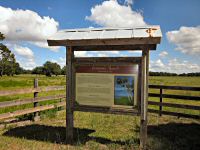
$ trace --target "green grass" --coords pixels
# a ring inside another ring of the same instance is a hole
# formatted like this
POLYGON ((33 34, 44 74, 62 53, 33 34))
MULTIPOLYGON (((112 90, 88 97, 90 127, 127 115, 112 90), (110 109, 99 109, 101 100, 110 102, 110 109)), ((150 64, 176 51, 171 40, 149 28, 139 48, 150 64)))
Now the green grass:
POLYGON ((133 103, 129 101, 128 97, 124 96, 125 97, 115 98, 114 100, 114 104, 117 105, 122 105, 133 106, 133 103))
MULTIPOLYGON (((35 150, 39 149, 43 150, 50 149, 90 149, 94 150, 99 149, 138 149, 139 145, 139 117, 126 116, 122 115, 109 115, 107 114, 93 113, 75 112, 74 117, 74 128, 75 141, 74 145, 65 145, 65 111, 61 111, 53 119, 52 117, 44 118, 43 120, 21 127, 12 127, 8 128, 0 129, 0 145, 2 150, 17 149, 28 149, 35 150)), ((178 119, 174 117, 162 116, 164 117, 159 118, 155 115, 149 115, 148 132, 148 150, 191 150, 198 150, 199 146, 200 131, 200 125, 198 121, 187 119, 178 119)))
MULTIPOLYGON (((185 86, 200 87, 200 77, 150 77, 150 84, 163 85, 185 86)), ((169 90, 163 90, 163 93, 167 94, 193 96, 200 96, 200 92, 199 91, 195 91, 169 90)), ((163 98, 163 102, 173 103, 180 104, 184 104, 191 105, 200 106, 200 101, 183 100, 177 99, 173 99, 163 98)), ((191 114, 200 115, 200 111, 198 110, 193 110, 177 108, 163 107, 163 110, 167 111, 178 112, 189 114, 191 114)), ((159 93, 159 89, 150 89, 149 92, 154 93, 159 93)), ((149 100, 154 101, 159 101, 159 98, 149 97, 149 100)), ((149 108, 157 109, 158 111, 159 107, 160 106, 149 106, 149 108)))
MULTIPOLYGON (((65 140, 65 111, 61 111, 56 115, 56 110, 52 110, 45 113, 41 113, 43 117, 41 121, 20 127, 15 126, 8 128, 0 129, 0 149, 4 150, 15 149, 45 149, 103 149, 138 149, 139 143, 139 117, 112 115, 96 113, 75 112, 74 122, 75 128, 74 132, 75 134, 75 144, 72 146, 63 144, 65 140)), ((165 116, 160 117, 156 114, 149 114, 148 131, 148 149, 153 150, 188 150, 192 149, 195 150, 200 147, 199 141, 200 137, 200 124, 199 120, 186 119, 184 118, 177 119, 177 117, 165 116)), ((32 75, 18 75, 20 76, 9 77, 5 76, 0 79, 0 90, 11 90, 23 88, 33 87, 33 80, 36 76, 32 75)), ((200 86, 200 77, 150 77, 150 84, 169 85, 192 86, 200 86)), ((51 77, 37 76, 39 78, 39 86, 65 85, 65 80, 64 76, 51 77)), ((20 94, 22 95, 6 96, 0 97, 0 101, 7 101, 34 97, 33 94, 20 94)), ((200 96, 199 92, 164 90, 164 93, 175 94, 200 96)), ((31 104, 15 107, 11 107, 0 109, 0 113, 3 113, 20 109, 28 108, 34 106, 31 104)), ((196 101, 187 101, 171 99, 164 99, 164 102, 181 103, 185 104, 198 105, 200 106, 200 103, 196 101)), ((182 112, 193 114, 200 114, 200 111, 195 111, 180 109, 168 108, 164 108, 164 110, 182 112)), ((59 94, 64 94, 66 91, 54 91, 50 92, 45 92, 39 93, 39 96, 43 96, 59 94)), ((42 102, 41 105, 55 103, 55 100, 47 102, 42 102)), ((159 91, 154 89, 150 89, 150 92, 158 93, 159 91)), ((160 99, 154 98, 149 98, 152 100, 157 101, 160 99)), ((159 107, 152 107, 157 109, 159 107)))
POLYGON ((12 77, 5 76, 1 77, 0 78, 0 90, 18 89, 22 88, 26 88, 33 87, 33 84, 34 78, 38 78, 39 84, 39 86, 48 86, 61 85, 65 85, 66 81, 65 82, 65 77, 62 75, 57 76, 47 77, 43 75, 16 75, 12 77))

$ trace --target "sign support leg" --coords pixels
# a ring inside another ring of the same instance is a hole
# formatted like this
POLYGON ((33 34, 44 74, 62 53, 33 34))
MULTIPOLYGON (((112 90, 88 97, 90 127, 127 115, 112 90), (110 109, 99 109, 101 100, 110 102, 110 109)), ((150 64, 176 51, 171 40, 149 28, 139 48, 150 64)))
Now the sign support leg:
POLYGON ((147 114, 148 98, 148 82, 149 66, 149 50, 143 50, 142 55, 142 70, 141 74, 142 78, 141 89, 141 112, 140 129, 140 147, 142 150, 146 150, 147 148, 147 114))
POLYGON ((74 53, 72 49, 72 47, 67 47, 66 52, 67 50, 66 56, 67 54, 66 59, 67 57, 66 62, 66 69, 67 67, 66 74, 66 82, 67 86, 66 91, 66 143, 68 144, 72 144, 73 142, 73 125, 74 127, 73 120, 73 108, 72 106, 73 102, 72 89, 73 91, 72 86, 72 73, 73 59, 74 53))

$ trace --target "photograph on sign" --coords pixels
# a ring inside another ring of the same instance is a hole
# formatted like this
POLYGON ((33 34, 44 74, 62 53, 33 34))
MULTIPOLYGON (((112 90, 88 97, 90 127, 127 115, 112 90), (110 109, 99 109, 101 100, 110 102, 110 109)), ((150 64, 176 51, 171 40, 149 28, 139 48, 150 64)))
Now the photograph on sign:
POLYGON ((119 106, 125 107, 123 106, 135 106, 137 102, 136 98, 137 88, 137 65, 127 66, 113 66, 109 65, 111 66, 78 66, 76 69, 76 82, 75 86, 76 88, 76 103, 80 105, 101 106, 108 106, 112 107, 119 106))
POLYGON ((115 76, 114 78, 115 82, 114 83, 115 87, 114 94, 114 105, 124 105, 133 106, 134 104, 134 76, 115 76))

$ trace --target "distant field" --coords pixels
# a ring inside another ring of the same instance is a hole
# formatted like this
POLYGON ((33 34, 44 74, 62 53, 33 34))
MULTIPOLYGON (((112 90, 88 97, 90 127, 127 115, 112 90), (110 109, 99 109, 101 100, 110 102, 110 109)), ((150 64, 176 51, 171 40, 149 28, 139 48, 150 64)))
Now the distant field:
MULTIPOLYGON (((66 81, 64 76, 59 76, 47 77, 43 75, 18 75, 16 76, 10 77, 6 76, 0 77, 0 90, 11 90, 23 88, 33 87, 33 82, 34 78, 38 78, 39 84, 39 86, 46 86, 61 85, 65 85, 66 81)), ((148 84, 165 85, 188 86, 200 86, 200 77, 173 77, 151 76, 148 84)), ((33 94, 20 94, 22 95, 6 96, 1 96, 0 98, 0 102, 3 101, 7 101, 33 97, 33 94)), ((191 95, 200 96, 200 93, 198 92, 185 91, 165 90, 164 93, 170 94, 191 95)), ((164 99, 164 102, 170 102, 174 103, 187 104, 196 105, 200 106, 200 102, 194 101, 186 101, 175 99, 164 99)), ((59 94, 63 94, 65 93, 64 89, 63 91, 59 91, 45 92, 39 94, 39 96, 43 96, 59 94)), ((199 114, 200 116, 200 112, 196 110, 195 111, 180 109, 176 109, 176 110, 173 108, 173 111, 189 113, 190 114, 199 114)), ((0 113, 7 112, 10 110, 8 109, 0 109, 0 113)), ((160 91, 155 89, 150 89, 150 92, 157 93, 160 91)), ((160 99, 156 98, 152 98, 150 97, 149 99, 154 101, 158 101, 160 99)), ((172 108, 169 108, 165 107, 164 110, 172 111, 172 108)), ((156 106, 150 106, 150 108, 153 108, 158 109, 158 107, 156 106)), ((19 109, 22 107, 18 108, 19 109)))
MULTIPOLYGON (((0 149, 4 150, 21 149, 39 149, 43 150, 50 149, 102 149, 138 149, 139 143, 139 117, 112 115, 93 113, 75 112, 75 119, 74 123, 75 127, 75 131, 74 131, 76 138, 74 146, 64 145, 65 139, 65 111, 60 111, 55 118, 43 118, 42 120, 23 127, 12 127, 0 129, 0 149)), ((200 137, 200 125, 199 120, 187 119, 183 118, 177 119, 177 117, 165 116, 160 117, 156 114, 149 114, 148 129, 148 149, 153 150, 169 149, 170 150, 187 150, 191 149, 196 150, 200 147, 199 141, 200 137)), ((33 80, 36 76, 39 80, 39 86, 65 85, 65 77, 63 76, 52 77, 29 75, 18 75, 20 76, 9 77, 5 76, 0 79, 0 90, 11 90, 23 88, 33 87, 33 80)), ((200 86, 200 77, 150 77, 150 84, 167 85, 194 86, 200 86)), ((33 97, 33 94, 22 94, 24 95, 4 96, 0 97, 0 101, 8 101, 16 99, 20 99, 29 97, 33 97)), ((164 99, 164 102, 183 103, 185 104, 200 105, 200 102, 190 101, 186 101, 170 99, 164 99)), ((190 95, 196 95, 200 96, 200 92, 176 91, 163 91, 167 93, 190 95)), ((24 106, 0 109, 0 113, 3 113, 34 106, 30 105, 24 105, 24 106)), ((163 110, 183 112, 194 114, 200 114, 200 111, 192 111, 176 109, 166 108, 163 110)), ((39 96, 62 94, 66 92, 64 91, 56 91, 39 93, 39 96)), ((158 93, 158 90, 151 89, 150 92, 158 93)), ((150 100, 159 101, 155 98, 150 98, 150 100)))
POLYGON ((41 75, 16 75, 12 77, 5 76, 1 77, 0 78, 0 90, 12 89, 16 89, 29 87, 33 87, 33 82, 34 78, 38 78, 39 84, 39 86, 63 85, 65 85, 66 81, 65 82, 65 77, 61 75, 59 76, 45 77, 47 76, 41 75))

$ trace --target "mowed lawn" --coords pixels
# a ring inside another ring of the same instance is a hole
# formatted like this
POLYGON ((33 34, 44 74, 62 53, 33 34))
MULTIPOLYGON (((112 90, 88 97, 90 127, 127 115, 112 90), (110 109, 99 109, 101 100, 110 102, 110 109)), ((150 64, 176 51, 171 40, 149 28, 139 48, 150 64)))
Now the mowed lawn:
MULTIPOLYGON (((75 130, 74 128, 75 141, 74 145, 65 145, 65 111, 60 111, 54 116, 45 117, 40 121, 19 127, 13 126, 0 129, 0 150, 19 149, 45 149, 102 149, 138 149, 139 143, 139 117, 119 115, 112 115, 96 113, 75 112, 74 119, 75 130)), ((200 145, 199 141, 200 137, 200 124, 199 120, 180 118, 168 116, 164 116, 160 117, 156 114, 149 114, 148 129, 148 148, 154 150, 163 150, 167 149, 172 150, 176 149, 185 150, 191 149, 195 150, 199 149, 200 145)), ((20 76, 8 77, 5 76, 0 79, 0 90, 6 90, 33 87, 33 80, 36 76, 34 75, 18 75, 20 76)), ((196 86, 200 86, 200 77, 150 77, 150 84, 169 85, 196 86)), ((39 86, 65 85, 65 76, 52 77, 38 76, 39 82, 39 86)), ((0 97, 0 101, 4 101, 16 99, 20 99, 29 97, 33 97, 33 94, 25 94, 21 95, 9 96, 0 97)), ((200 105, 199 102, 168 99, 164 99, 164 101, 169 102, 189 104, 196 105, 200 105)), ((200 96, 200 92, 176 91, 163 91, 167 93, 190 95, 195 95, 200 96)), ((63 91, 54 92, 39 93, 39 96, 53 95, 66 93, 63 91)), ((1 109, 0 113, 2 113, 15 110, 16 108, 10 109, 1 109)), ((186 113, 200 114, 200 111, 190 111, 186 113)), ((185 110, 176 110, 169 108, 165 108, 171 111, 187 111, 185 110)), ((149 91, 157 93, 159 90, 151 90, 149 91)), ((159 101, 155 98, 149 98, 152 100, 159 101)), ((32 105, 27 106, 23 108, 32 107, 32 105)), ((22 109, 21 107, 17 109, 22 109)))

